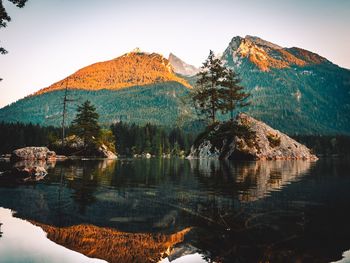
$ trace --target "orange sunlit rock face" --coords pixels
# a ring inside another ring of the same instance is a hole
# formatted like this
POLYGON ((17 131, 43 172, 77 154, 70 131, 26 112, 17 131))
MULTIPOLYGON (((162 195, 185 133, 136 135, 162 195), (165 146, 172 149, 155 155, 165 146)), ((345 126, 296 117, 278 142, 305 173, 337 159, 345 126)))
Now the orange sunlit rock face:
POLYGON ((174 81, 180 83, 189 88, 191 88, 187 81, 179 77, 175 74, 171 65, 167 59, 156 53, 149 54, 141 52, 137 50, 126 54, 120 57, 107 61, 93 64, 79 70, 67 78, 60 81, 46 88, 40 90, 33 95, 37 95, 48 92, 65 89, 66 85, 71 89, 98 90, 104 89, 115 90, 133 86, 139 86, 162 82, 174 81))
POLYGON ((324 58, 315 53, 299 48, 294 47, 287 50, 294 53, 295 56, 302 59, 308 64, 319 64, 323 63, 328 60, 324 58))
POLYGON ((296 48, 283 48, 267 46, 261 45, 253 40, 253 41, 249 38, 243 38, 235 54, 243 58, 247 58, 254 64, 262 71, 268 71, 272 68, 282 69, 287 68, 293 65, 300 66, 305 66, 311 64, 318 64, 323 63, 325 59, 316 54, 302 49, 296 48))
POLYGON ((60 228, 34 222, 31 223, 41 227, 47 234, 48 238, 56 243, 75 251, 79 252, 90 257, 103 259, 109 262, 157 262, 162 258, 166 257, 171 251, 171 249, 174 245, 183 241, 185 235, 190 231, 190 227, 178 232, 170 235, 147 233, 132 233, 122 232, 109 228, 99 227, 92 225, 77 225, 69 227, 60 228))

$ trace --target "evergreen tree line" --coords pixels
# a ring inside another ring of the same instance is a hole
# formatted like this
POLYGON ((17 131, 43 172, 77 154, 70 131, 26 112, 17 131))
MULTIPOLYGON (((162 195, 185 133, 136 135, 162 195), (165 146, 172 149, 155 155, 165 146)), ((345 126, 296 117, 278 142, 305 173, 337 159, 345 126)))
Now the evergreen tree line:
MULTIPOLYGON (((173 155, 188 154, 188 153, 196 135, 191 133, 184 133, 180 128, 168 129, 154 125, 149 124, 141 126, 121 122, 111 126, 116 143, 116 149, 119 155, 129 155, 147 153, 154 155, 167 154, 169 153, 173 155)), ((55 141, 59 140, 61 135, 61 129, 57 127, 43 127, 38 125, 17 123, 8 123, 0 122, 0 154, 10 153, 15 149, 28 146, 49 146, 55 141)), ((296 135, 292 137, 301 143, 312 149, 315 154, 328 156, 333 155, 346 156, 350 156, 350 136, 342 135, 327 136, 323 135, 296 135)), ((71 133, 68 128, 68 134, 71 133)))
POLYGON ((312 149, 312 151, 318 155, 331 156, 331 155, 346 156, 350 156, 350 136, 342 135, 337 135, 333 136, 329 135, 296 135, 291 137, 295 138, 294 139, 312 149))
POLYGON ((14 150, 20 148, 28 146, 43 146, 48 145, 59 137, 61 133, 61 129, 57 127, 51 127, 53 126, 46 127, 42 127, 38 125, 18 123, 8 123, 0 122, 0 154, 10 153, 14 150))
POLYGON ((145 126, 142 126, 120 122, 111 126, 111 128, 115 137, 117 151, 119 155, 129 156, 137 154, 138 155, 148 153, 152 155, 161 156, 167 154, 174 156, 185 156, 189 151, 194 139, 195 135, 190 133, 186 133, 179 128, 167 129, 163 127, 150 124, 146 124, 145 126))

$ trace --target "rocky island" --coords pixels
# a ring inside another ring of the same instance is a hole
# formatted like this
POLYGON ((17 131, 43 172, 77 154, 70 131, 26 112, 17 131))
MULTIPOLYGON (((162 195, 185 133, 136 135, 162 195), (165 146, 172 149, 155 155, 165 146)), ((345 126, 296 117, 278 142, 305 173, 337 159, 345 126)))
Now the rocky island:
POLYGON ((244 113, 239 113, 235 120, 228 122, 215 124, 211 126, 203 133, 199 136, 192 147, 188 159, 201 158, 235 159, 252 160, 291 160, 295 159, 310 160, 317 160, 318 158, 312 153, 310 149, 281 132, 272 128, 263 122, 255 119, 244 113))

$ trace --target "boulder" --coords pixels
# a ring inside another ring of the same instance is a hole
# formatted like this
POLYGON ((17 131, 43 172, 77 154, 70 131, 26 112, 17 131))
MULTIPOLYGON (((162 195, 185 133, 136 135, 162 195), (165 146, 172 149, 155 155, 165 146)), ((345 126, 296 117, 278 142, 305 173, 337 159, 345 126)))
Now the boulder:
POLYGON ((191 152, 188 158, 205 158, 228 159, 263 160, 288 160, 293 159, 314 160, 318 159, 307 147, 299 143, 285 134, 272 128, 266 124, 251 117, 243 113, 239 113, 234 121, 217 124, 211 127, 204 133, 199 136, 194 144, 191 148, 191 152))
POLYGON ((113 159, 117 159, 117 158, 116 154, 109 150, 106 145, 102 144, 99 148, 98 146, 97 152, 98 150, 98 155, 102 157, 102 158, 113 159))
POLYGON ((13 161, 28 160, 52 160, 56 158, 56 154, 54 151, 50 151, 47 147, 24 147, 26 148, 22 148, 14 150, 11 156, 11 160, 13 161))

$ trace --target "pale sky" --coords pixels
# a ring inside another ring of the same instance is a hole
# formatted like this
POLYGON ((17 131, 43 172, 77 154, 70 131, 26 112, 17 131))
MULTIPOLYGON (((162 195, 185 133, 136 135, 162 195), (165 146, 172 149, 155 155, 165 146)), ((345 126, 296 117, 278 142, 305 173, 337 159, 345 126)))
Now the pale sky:
POLYGON ((0 108, 64 78, 83 67, 96 62, 112 59, 132 50, 137 47, 146 52, 156 52, 167 56, 171 52, 191 64, 199 67, 211 49, 217 52, 223 52, 232 38, 237 35, 255 35, 284 47, 297 46, 317 53, 343 67, 350 68, 350 0, 186 0, 169 1, 163 0, 30 0, 23 9, 17 8, 5 0, 3 0, 5 7, 12 19, 7 28, 0 30, 1 45, 10 52, 6 55, 0 56, 0 77, 4 79, 0 84, 0 108))

